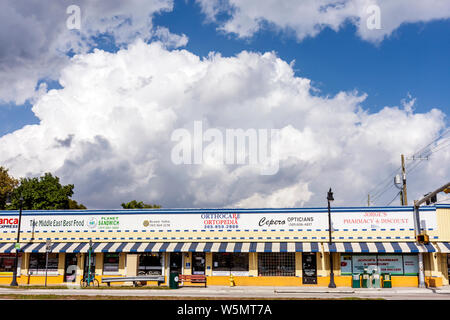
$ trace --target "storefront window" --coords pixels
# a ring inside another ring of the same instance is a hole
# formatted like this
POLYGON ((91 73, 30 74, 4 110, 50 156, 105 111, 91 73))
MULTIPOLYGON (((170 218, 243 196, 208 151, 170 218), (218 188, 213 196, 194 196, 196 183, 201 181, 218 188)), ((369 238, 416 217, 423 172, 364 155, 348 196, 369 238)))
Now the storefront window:
POLYGON ((104 256, 103 272, 104 274, 113 273, 118 273, 119 271, 119 254, 117 253, 105 253, 104 256))
POLYGON ((295 253, 258 253, 258 272, 259 276, 295 276, 295 253))
POLYGON ((412 275, 416 276, 418 273, 418 256, 413 254, 355 254, 351 255, 347 254, 341 254, 341 274, 363 273, 365 268, 372 266, 378 266, 380 273, 390 273, 393 275, 412 275))
POLYGON ((407 254, 403 255, 403 262, 404 274, 407 275, 418 275, 419 269, 418 264, 419 266, 418 260, 418 256, 416 255, 405 255, 407 254))
MULTIPOLYGON (((45 273, 46 269, 46 253, 32 253, 30 256, 29 268, 29 272, 34 274, 37 273, 45 273)), ((51 273, 53 272, 54 273, 58 271, 58 254, 56 253, 49 253, 48 256, 48 260, 47 271, 51 273)))
POLYGON ((341 274, 351 274, 352 272, 352 256, 350 255, 341 255, 341 274))
POLYGON ((242 276, 248 276, 249 258, 247 253, 213 253, 213 276, 229 275, 231 271, 232 275, 242 276))
POLYGON ((145 254, 141 254, 139 257, 138 274, 141 275, 163 275, 164 259, 164 255, 161 253, 147 253, 145 254))
MULTIPOLYGON (((15 254, 0 254, 0 272, 13 272, 15 254)), ((19 262, 18 267, 20 267, 21 254, 19 254, 19 262)))

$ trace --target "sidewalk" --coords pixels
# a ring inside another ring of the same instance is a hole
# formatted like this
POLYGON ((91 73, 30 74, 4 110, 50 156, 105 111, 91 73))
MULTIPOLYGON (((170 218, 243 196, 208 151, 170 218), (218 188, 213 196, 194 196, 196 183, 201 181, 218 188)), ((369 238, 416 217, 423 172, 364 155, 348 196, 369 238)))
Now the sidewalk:
POLYGON ((450 286, 438 288, 382 288, 378 289, 352 288, 337 288, 333 289, 324 287, 265 287, 243 286, 238 287, 216 286, 210 286, 206 288, 200 287, 181 287, 178 289, 169 289, 165 290, 157 289, 131 289, 127 288, 121 289, 82 289, 78 288, 58 289, 52 289, 50 286, 48 289, 0 288, 0 295, 61 295, 84 296, 101 296, 152 297, 208 297, 227 298, 231 299, 236 298, 295 298, 316 297, 327 299, 327 297, 360 297, 358 296, 369 297, 371 296, 379 298, 386 296, 394 297, 397 296, 416 296, 420 299, 421 296, 428 297, 436 296, 450 298, 450 286))

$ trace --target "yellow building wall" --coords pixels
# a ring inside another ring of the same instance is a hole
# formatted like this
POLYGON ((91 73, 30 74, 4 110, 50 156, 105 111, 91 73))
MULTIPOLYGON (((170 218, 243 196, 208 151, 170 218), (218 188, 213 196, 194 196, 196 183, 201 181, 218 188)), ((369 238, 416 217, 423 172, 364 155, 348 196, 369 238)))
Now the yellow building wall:
POLYGON ((296 252, 295 255, 295 269, 296 269, 295 273, 296 277, 302 277, 302 253, 300 252, 296 252))
POLYGON ((211 252, 207 252, 205 255, 205 275, 208 276, 212 276, 212 267, 213 263, 212 258, 212 254, 211 252))
POLYGON ((184 274, 187 275, 191 275, 192 273, 192 254, 191 252, 187 253, 188 254, 183 253, 184 257, 184 274))
POLYGON ((450 208, 437 208, 436 212, 437 218, 438 229, 439 241, 442 242, 449 242, 450 240, 450 208))
POLYGON ((128 277, 137 276, 138 264, 138 254, 127 254, 126 260, 127 264, 127 269, 126 276, 128 277))
POLYGON ((98 276, 103 274, 103 253, 96 253, 95 256, 95 275, 98 276))
POLYGON ((252 253, 249 253, 249 276, 255 277, 258 276, 258 254, 254 252, 250 252, 252 253))
POLYGON ((438 254, 438 262, 440 270, 441 270, 442 276, 443 285, 449 285, 449 278, 448 269, 447 254, 438 254))

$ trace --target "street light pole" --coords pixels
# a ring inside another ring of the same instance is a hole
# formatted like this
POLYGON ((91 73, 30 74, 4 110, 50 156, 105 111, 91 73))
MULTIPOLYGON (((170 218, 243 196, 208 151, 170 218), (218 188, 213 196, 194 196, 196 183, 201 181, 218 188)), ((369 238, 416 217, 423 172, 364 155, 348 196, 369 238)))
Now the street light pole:
POLYGON ((47 282, 48 266, 48 257, 51 247, 51 241, 49 240, 47 240, 46 245, 46 258, 45 275, 45 287, 47 287, 47 282))
POLYGON ((18 228, 16 246, 16 250, 14 263, 13 272, 13 278, 11 283, 10 286, 18 286, 17 279, 17 278, 18 256, 20 248, 19 246, 20 236, 21 217, 22 215, 23 198, 24 197, 20 196, 19 203, 19 215, 18 228))
POLYGON ((329 232, 329 246, 330 250, 329 254, 330 268, 330 281, 328 287, 331 288, 336 288, 336 285, 334 281, 333 260, 331 249, 332 240, 331 233, 332 226, 331 219, 331 215, 330 202, 334 200, 333 195, 331 188, 330 188, 327 195, 328 207, 328 212, 329 232))

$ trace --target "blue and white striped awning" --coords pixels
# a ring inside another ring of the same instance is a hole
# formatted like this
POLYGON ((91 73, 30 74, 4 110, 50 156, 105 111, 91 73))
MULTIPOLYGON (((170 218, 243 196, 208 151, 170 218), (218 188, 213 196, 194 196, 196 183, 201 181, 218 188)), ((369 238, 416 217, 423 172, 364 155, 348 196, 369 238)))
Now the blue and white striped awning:
POLYGON ((450 243, 448 242, 439 242, 438 241, 437 246, 439 250, 439 252, 444 253, 450 253, 450 243))
POLYGON ((357 253, 402 253, 437 252, 436 248, 432 244, 422 245, 417 244, 413 242, 375 242, 371 243, 367 242, 352 243, 348 242, 349 243, 324 243, 324 252, 357 253))
MULTIPOLYGON (((314 242, 251 242, 156 242, 117 242, 101 243, 97 242, 92 244, 93 252, 98 253, 102 252, 107 253, 129 252, 130 253, 153 252, 254 252, 320 252, 320 243, 314 242)), ((89 249, 89 243, 53 243, 50 252, 57 253, 86 253, 89 249)), ((41 253, 46 252, 46 243, 29 243, 27 244, 21 244, 20 252, 33 253, 41 253)), ((15 252, 14 244, 10 243, 0 243, 0 253, 10 253, 15 252)))

